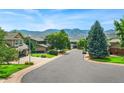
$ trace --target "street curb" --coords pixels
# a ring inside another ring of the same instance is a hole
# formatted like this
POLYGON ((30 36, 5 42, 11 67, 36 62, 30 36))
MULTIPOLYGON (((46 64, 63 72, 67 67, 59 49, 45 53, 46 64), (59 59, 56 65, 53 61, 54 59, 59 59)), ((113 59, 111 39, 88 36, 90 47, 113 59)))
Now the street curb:
POLYGON ((87 56, 89 55, 85 55, 84 58, 85 61, 90 63, 101 64, 111 65, 120 66, 124 66, 124 64, 111 63, 100 62, 92 60, 87 56))

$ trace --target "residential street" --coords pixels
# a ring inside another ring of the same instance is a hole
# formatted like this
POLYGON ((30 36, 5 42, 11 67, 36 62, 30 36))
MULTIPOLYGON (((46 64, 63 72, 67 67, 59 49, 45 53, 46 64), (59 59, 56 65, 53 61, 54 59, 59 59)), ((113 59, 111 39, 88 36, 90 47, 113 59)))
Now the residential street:
POLYGON ((98 64, 94 63, 86 62, 83 60, 82 51, 74 49, 70 53, 63 56, 55 60, 54 61, 47 64, 27 74, 23 77, 22 82, 27 83, 111 83, 111 82, 115 83, 120 82, 120 83, 124 83, 124 66, 120 66, 105 64, 98 64))

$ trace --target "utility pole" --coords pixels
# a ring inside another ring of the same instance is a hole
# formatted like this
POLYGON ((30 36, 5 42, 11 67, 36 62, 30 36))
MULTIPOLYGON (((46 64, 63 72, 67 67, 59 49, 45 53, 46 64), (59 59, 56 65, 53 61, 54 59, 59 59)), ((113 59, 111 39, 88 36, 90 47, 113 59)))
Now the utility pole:
POLYGON ((30 38, 31 36, 29 34, 29 62, 31 62, 31 45, 30 38))
POLYGON ((18 49, 18 64, 20 64, 20 53, 18 49))

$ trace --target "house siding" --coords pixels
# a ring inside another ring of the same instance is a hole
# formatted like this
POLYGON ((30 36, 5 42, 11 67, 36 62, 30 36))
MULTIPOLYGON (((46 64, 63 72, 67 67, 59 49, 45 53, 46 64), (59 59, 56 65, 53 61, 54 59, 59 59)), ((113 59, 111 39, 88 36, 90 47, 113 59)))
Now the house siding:
POLYGON ((47 52, 47 48, 40 46, 36 46, 36 51, 39 52, 45 52, 43 53, 47 52))
POLYGON ((6 38, 5 39, 8 46, 14 48, 20 52, 20 55, 27 56, 28 54, 28 49, 27 45, 24 44, 23 36, 19 33, 7 33, 6 38))

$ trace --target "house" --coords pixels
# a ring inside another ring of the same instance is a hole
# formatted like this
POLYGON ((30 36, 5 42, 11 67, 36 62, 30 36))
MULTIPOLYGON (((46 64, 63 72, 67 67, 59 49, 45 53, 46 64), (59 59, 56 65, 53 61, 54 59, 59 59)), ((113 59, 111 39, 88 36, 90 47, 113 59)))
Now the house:
POLYGON ((21 33, 15 32, 7 32, 5 36, 5 40, 8 46, 9 46, 18 50, 19 51, 19 55, 22 56, 27 56, 28 54, 28 47, 24 42, 24 38, 21 33))
POLYGON ((71 45, 71 49, 76 48, 77 48, 77 41, 79 40, 70 40, 71 45))
POLYGON ((32 37, 30 38, 33 43, 34 43, 35 47, 35 51, 32 52, 46 53, 48 49, 48 45, 47 45, 45 40, 41 38, 36 38, 32 37))
POLYGON ((48 49, 48 46, 44 44, 37 44, 36 49, 37 53, 38 52, 46 53, 48 49))
POLYGON ((115 55, 124 55, 124 48, 122 48, 120 44, 120 40, 118 39, 113 39, 109 41, 110 46, 109 44, 109 50, 110 54, 115 55))

